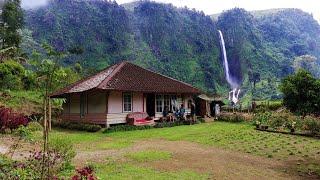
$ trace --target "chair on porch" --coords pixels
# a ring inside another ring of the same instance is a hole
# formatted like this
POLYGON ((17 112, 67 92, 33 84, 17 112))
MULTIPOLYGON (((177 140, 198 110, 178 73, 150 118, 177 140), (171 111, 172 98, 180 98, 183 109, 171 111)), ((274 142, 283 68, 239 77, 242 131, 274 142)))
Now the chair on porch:
POLYGON ((131 113, 127 115, 127 122, 129 125, 140 126, 147 125, 151 125, 149 126, 155 125, 155 124, 154 120, 150 117, 149 117, 147 113, 143 112, 133 112, 135 113, 131 113))

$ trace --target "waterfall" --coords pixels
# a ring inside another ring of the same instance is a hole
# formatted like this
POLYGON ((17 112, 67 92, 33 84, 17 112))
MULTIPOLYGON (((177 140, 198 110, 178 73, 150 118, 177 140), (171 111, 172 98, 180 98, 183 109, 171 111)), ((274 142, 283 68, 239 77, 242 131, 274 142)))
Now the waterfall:
POLYGON ((228 59, 227 60, 227 55, 225 45, 225 43, 222 32, 219 30, 218 29, 220 39, 221 53, 222 51, 223 60, 223 64, 225 71, 226 79, 228 83, 231 87, 232 89, 229 93, 229 100, 233 102, 235 104, 237 104, 238 100, 239 100, 240 88, 239 88, 237 83, 232 77, 230 73, 228 59))

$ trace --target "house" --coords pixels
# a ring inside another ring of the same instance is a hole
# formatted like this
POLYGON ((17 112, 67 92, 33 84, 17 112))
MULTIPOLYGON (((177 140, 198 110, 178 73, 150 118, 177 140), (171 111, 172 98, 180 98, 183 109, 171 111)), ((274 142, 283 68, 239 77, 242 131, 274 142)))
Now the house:
POLYGON ((183 103, 188 113, 190 105, 193 96, 202 93, 198 89, 188 84, 146 69, 129 62, 121 62, 105 69, 94 75, 81 80, 50 95, 51 98, 65 98, 66 100, 63 106, 63 111, 61 117, 62 120, 68 121, 90 123, 108 126, 113 124, 126 123, 126 118, 128 114, 135 112, 145 112, 151 117, 158 119, 162 116, 162 112, 166 105, 171 111, 175 111, 183 103))

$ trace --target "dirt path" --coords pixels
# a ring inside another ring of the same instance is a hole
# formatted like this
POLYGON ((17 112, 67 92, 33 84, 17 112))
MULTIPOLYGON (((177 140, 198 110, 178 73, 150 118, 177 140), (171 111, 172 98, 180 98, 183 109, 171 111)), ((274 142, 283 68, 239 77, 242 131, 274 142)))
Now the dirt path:
MULTIPOLYGON (((11 157, 16 160, 22 160, 29 157, 32 154, 29 152, 32 152, 36 150, 39 150, 40 146, 36 144, 32 144, 24 141, 23 140, 19 141, 17 137, 3 136, 4 137, 0 137, 0 154, 8 154, 10 150, 10 147, 18 142, 18 145, 13 154, 9 154, 13 156, 11 157)), ((12 153, 12 149, 11 152, 12 153)))
POLYGON ((153 140, 146 141, 140 141, 134 144, 133 146, 119 150, 103 150, 90 152, 80 151, 77 154, 75 161, 81 164, 87 161, 102 162, 106 161, 107 156, 121 161, 125 161, 124 154, 131 152, 136 152, 144 150, 157 150, 168 151, 173 154, 173 158, 168 160, 139 163, 138 165, 165 171, 170 171, 185 170, 189 169, 201 173, 209 173, 212 179, 290 179, 307 179, 304 177, 300 177, 285 170, 288 169, 288 165, 284 162, 266 158, 250 155, 244 153, 234 152, 212 147, 205 147, 196 143, 181 141, 153 140))

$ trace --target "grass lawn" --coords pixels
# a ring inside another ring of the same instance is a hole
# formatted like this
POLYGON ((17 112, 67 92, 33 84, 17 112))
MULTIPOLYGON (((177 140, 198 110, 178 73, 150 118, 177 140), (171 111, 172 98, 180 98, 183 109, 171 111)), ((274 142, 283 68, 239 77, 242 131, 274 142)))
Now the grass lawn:
MULTIPOLYGON (((109 150, 121 151, 123 149, 132 147, 136 143, 143 140, 153 140, 160 139, 168 141, 183 141, 196 143, 208 148, 212 147, 234 152, 247 153, 256 156, 264 157, 265 158, 293 163, 292 169, 303 173, 310 172, 314 174, 320 175, 320 140, 311 138, 273 133, 262 132, 254 130, 253 126, 245 123, 234 124, 223 122, 214 122, 212 123, 206 123, 190 126, 181 126, 170 128, 142 130, 138 131, 120 132, 108 133, 104 134, 100 132, 92 133, 55 129, 51 134, 50 138, 63 137, 70 139, 75 145, 77 151, 87 152, 109 150)), ((133 177, 131 179, 148 179, 152 178, 161 179, 171 178, 188 179, 204 179, 208 177, 208 173, 199 173, 184 169, 170 172, 157 170, 152 168, 143 166, 147 161, 157 161, 164 162, 170 160, 172 156, 171 152, 152 150, 146 150, 130 153, 126 153, 121 156, 121 160, 106 159, 106 163, 93 162, 97 169, 97 175, 102 178, 110 177, 112 179, 133 177)), ((38 138, 41 136, 36 134, 34 138, 38 138)))

